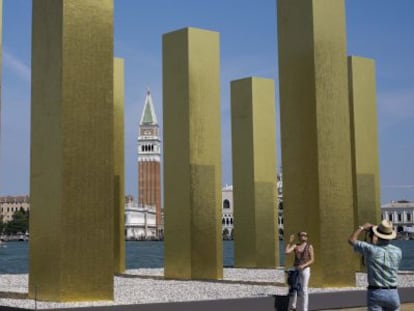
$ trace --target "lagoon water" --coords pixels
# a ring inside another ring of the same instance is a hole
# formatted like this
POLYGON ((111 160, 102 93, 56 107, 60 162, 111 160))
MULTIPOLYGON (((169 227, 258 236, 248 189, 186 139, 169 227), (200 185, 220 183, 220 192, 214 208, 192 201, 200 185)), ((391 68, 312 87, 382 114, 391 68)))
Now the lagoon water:
MULTIPOLYGON (((158 268, 163 267, 163 261, 164 243, 157 241, 128 241, 126 244, 126 269, 149 268, 158 268)), ((28 273, 28 247, 29 243, 25 242, 8 242, 0 246, 0 274, 17 274, 28 273)), ((414 270, 414 240, 403 241, 397 240, 392 243, 402 248, 403 252, 403 258, 400 270, 414 270)), ((234 250, 233 241, 223 241, 223 263, 225 267, 231 267, 234 263, 233 252, 234 250)), ((281 251, 281 265, 284 265, 284 260, 283 251, 281 251)), ((283 241, 280 242, 280 250, 283 250, 284 246, 283 241)), ((348 249, 351 251, 351 247, 348 249)))

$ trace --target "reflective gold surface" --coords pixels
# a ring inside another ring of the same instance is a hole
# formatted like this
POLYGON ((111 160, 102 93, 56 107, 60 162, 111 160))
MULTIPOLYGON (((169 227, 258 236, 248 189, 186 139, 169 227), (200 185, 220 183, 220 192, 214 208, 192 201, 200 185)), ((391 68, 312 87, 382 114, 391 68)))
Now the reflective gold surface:
POLYGON ((265 268, 276 267, 279 263, 279 243, 277 227, 276 188, 275 106, 274 80, 252 77, 231 82, 232 153, 233 157, 233 193, 235 230, 234 241, 234 258, 236 267, 246 267, 265 268))
MULTIPOLYGON (((354 255, 346 240, 354 229, 350 122, 349 107, 344 0, 278 0, 277 6, 281 125, 285 240, 293 233, 303 230, 308 231, 310 240, 314 247, 316 260, 312 267, 311 286, 327 287, 332 286, 350 286, 355 284, 353 259, 354 255)), ((286 266, 293 262, 293 257, 286 256, 286 266)))
POLYGON ((114 273, 121 273, 125 271, 125 211, 125 180, 124 157, 124 60, 121 58, 114 58, 114 141, 114 273))
POLYGON ((193 28, 186 28, 163 35, 163 100, 164 166, 165 246, 164 253, 165 277, 183 279, 221 279, 222 273, 221 194, 221 159, 220 122, 219 33, 193 28))
POLYGON ((113 233, 114 229, 113 210, 114 177, 113 146, 113 0, 34 0, 33 4, 31 142, 31 160, 30 191, 31 199, 29 269, 29 296, 40 300, 63 301, 104 300, 113 299, 114 248, 113 233))
MULTIPOLYGON (((354 212, 355 227, 368 222, 375 224, 380 222, 381 217, 379 175, 378 136, 376 97, 375 64, 373 59, 352 56, 348 58, 349 86, 350 100, 352 144, 353 156, 354 192, 355 209, 354 212)), ((359 259, 357 268, 363 269, 359 259)))

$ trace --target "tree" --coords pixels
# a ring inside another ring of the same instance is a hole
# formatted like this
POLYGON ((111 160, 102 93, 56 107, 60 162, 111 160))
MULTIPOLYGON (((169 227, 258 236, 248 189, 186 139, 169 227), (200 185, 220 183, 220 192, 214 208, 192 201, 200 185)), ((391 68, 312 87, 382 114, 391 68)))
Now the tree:
POLYGON ((0 234, 2 234, 5 228, 5 224, 3 220, 3 215, 0 214, 0 234))
POLYGON ((5 227, 5 233, 9 235, 11 234, 24 233, 29 230, 29 212, 24 210, 22 207, 21 209, 15 212, 11 221, 8 222, 5 227))

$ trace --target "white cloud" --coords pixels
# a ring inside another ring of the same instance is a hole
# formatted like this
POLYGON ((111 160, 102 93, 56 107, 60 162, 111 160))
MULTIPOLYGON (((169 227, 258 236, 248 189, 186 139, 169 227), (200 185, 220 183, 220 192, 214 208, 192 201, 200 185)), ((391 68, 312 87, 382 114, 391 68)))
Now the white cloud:
POLYGON ((12 54, 8 52, 6 48, 3 48, 3 66, 10 69, 12 72, 23 80, 27 82, 30 82, 31 78, 31 68, 27 65, 22 62, 22 61, 12 54))

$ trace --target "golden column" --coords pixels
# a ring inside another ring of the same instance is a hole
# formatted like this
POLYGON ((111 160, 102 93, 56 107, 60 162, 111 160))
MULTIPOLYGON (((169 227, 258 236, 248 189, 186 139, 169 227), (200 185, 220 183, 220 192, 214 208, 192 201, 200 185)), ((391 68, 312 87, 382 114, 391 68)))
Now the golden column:
POLYGON ((33 6, 31 140, 31 158, 30 191, 31 197, 29 271, 29 297, 41 300, 60 301, 105 300, 113 299, 114 249, 113 234, 114 230, 113 203, 114 186, 113 132, 113 0, 33 0, 33 6))
POLYGON ((381 218, 380 199, 379 172, 378 144, 376 94, 375 63, 373 59, 351 56, 348 60, 349 83, 351 122, 351 139, 353 151, 354 197, 355 205, 354 214, 355 226, 368 222, 375 224, 379 222, 381 218))
POLYGON ((242 267, 268 268, 277 266, 279 262, 279 242, 277 229, 276 186, 276 162, 275 93, 273 80, 254 77, 231 81, 231 104, 233 171, 233 191, 235 230, 234 242, 235 266, 242 267))
POLYGON ((125 191, 124 148, 124 60, 121 58, 114 58, 114 126, 114 273, 121 273, 125 271, 125 198, 125 191))
MULTIPOLYGON (((353 253, 346 240, 350 233, 354 228, 350 121, 346 48, 345 9, 343 0, 279 0, 277 7, 281 126, 285 240, 293 233, 303 230, 310 234, 310 241, 314 247, 316 260, 312 268, 311 285, 320 287, 335 286, 355 286, 354 266, 350 264, 353 259, 353 253)), ((292 259, 286 258, 288 264, 292 259)))
POLYGON ((164 152, 164 191, 165 213, 165 277, 183 279, 222 279, 221 188, 221 165, 219 60, 219 33, 193 28, 186 28, 163 35, 163 96, 164 152))

